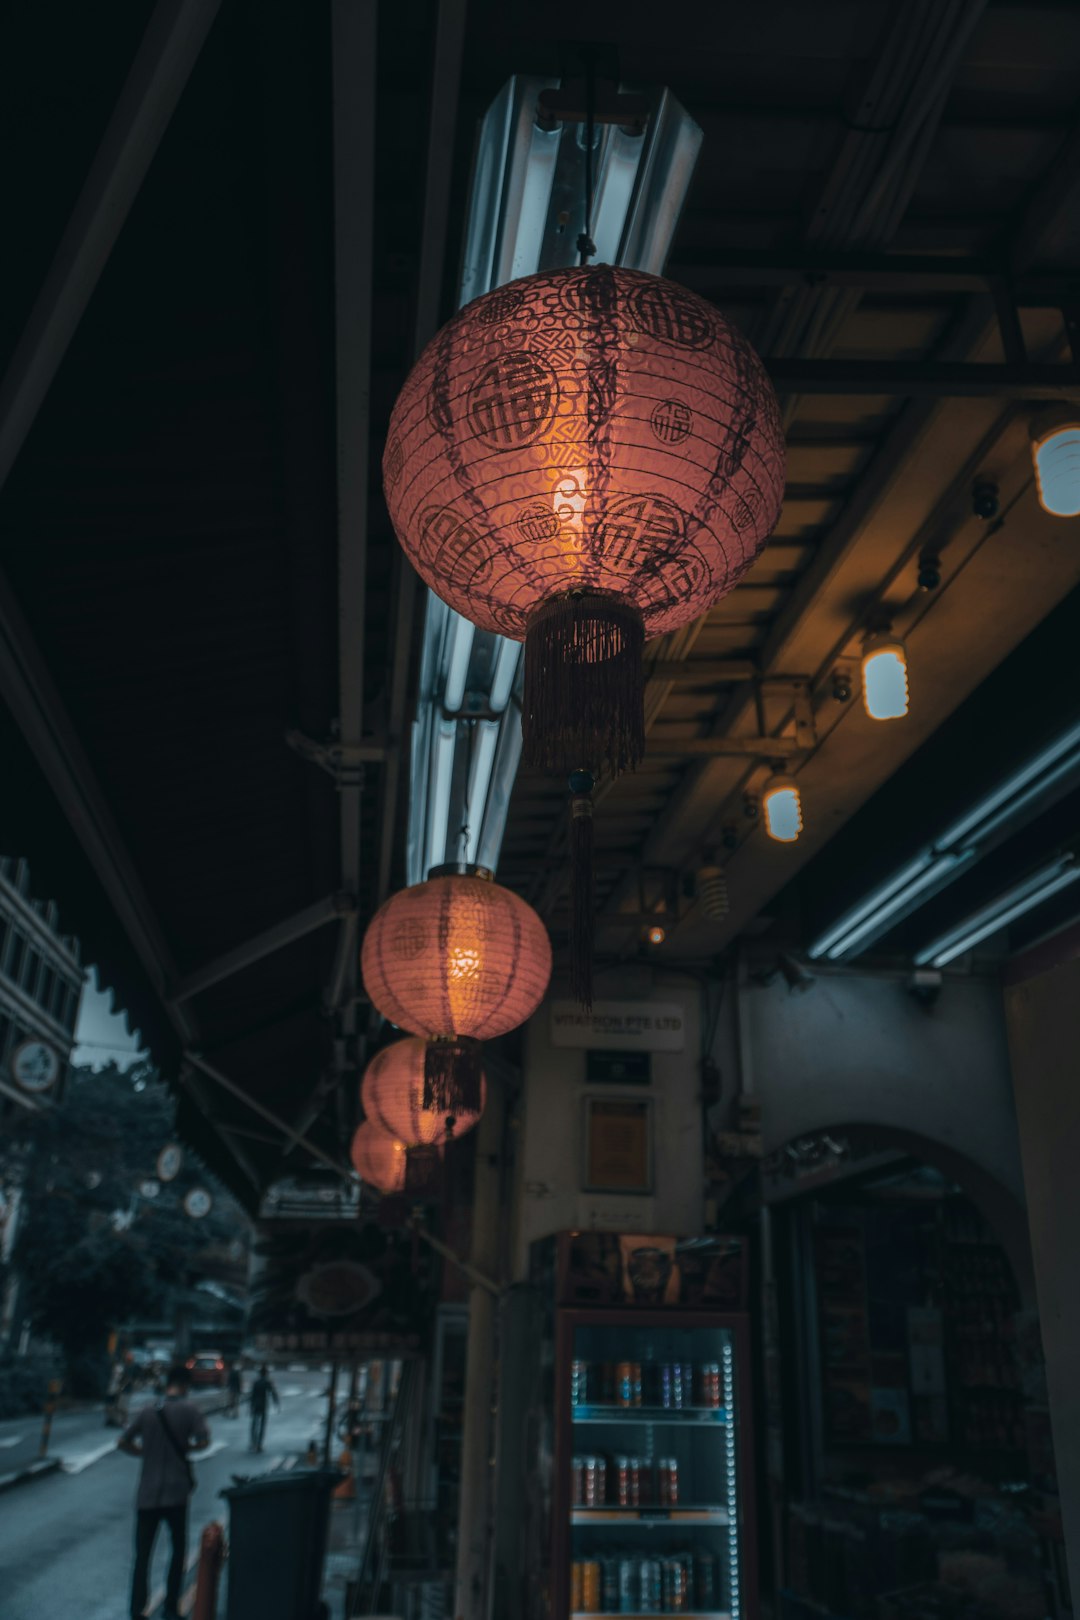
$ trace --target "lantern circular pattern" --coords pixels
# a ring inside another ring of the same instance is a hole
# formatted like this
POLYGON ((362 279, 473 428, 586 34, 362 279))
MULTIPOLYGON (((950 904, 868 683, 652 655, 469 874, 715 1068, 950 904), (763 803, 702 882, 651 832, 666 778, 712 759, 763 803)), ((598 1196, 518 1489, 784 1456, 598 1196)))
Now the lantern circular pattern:
MULTIPOLYGON (((530 665, 539 684, 565 679, 566 667, 640 661, 642 640, 693 621, 733 588, 757 556, 780 516, 784 481, 784 438, 774 391, 751 345, 709 304, 682 286, 641 272, 600 265, 552 270, 504 286, 464 307, 423 351, 392 412, 383 466, 387 502, 398 538, 420 575, 443 600, 481 628, 526 641, 526 758, 554 769, 632 765, 643 750, 643 736, 593 744, 602 757, 578 756, 589 737, 577 734, 560 750, 547 738, 543 696, 530 697, 530 665)), ((565 729, 581 718, 564 710, 556 716, 565 729)))
POLYGON ((438 1146, 458 1137, 478 1124, 486 1100, 486 1084, 481 1074, 480 1112, 456 1111, 424 1108, 426 1042, 417 1036, 396 1042, 380 1051, 367 1066, 361 1085, 361 1101, 365 1117, 408 1146, 438 1146))
POLYGON ((363 1181, 372 1185, 381 1193, 394 1194, 404 1192, 406 1183, 407 1150, 404 1143, 384 1131, 376 1123, 366 1121, 358 1127, 353 1137, 351 1155, 354 1168, 363 1181))
POLYGON ((365 935, 362 950, 362 972, 365 988, 377 1010, 399 1027, 429 1039, 463 1036, 481 1040, 503 1035, 526 1021, 542 1001, 550 979, 552 960, 549 936, 536 912, 515 893, 480 875, 441 874, 392 895, 376 913, 365 935))

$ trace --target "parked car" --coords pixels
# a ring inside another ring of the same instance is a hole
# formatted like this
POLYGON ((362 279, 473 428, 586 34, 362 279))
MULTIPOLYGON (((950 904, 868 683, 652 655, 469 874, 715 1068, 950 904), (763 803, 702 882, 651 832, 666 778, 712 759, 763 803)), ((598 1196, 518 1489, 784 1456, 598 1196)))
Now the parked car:
POLYGON ((186 1363, 193 1386, 208 1386, 225 1387, 227 1374, 225 1359, 219 1351, 206 1351, 189 1357, 186 1363))

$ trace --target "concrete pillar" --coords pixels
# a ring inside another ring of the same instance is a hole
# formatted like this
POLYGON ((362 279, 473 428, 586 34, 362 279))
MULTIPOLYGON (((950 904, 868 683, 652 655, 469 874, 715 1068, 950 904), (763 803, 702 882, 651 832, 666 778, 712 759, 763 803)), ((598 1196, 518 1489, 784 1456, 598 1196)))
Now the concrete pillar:
POLYGON ((1072 961, 1006 990, 1007 1023, 1041 1327, 1067 1560, 1073 1590, 1080 1589, 1080 1356, 1080 1288, 1077 1284, 1080 1219, 1080 961, 1072 961))
MULTIPOLYGON (((495 1350, 496 1295, 475 1283, 470 1288, 466 1362, 454 1613, 457 1620, 486 1620, 490 1610, 493 1520, 492 1469, 495 1350)), ((485 1112, 477 1128, 470 1262, 477 1271, 494 1280, 498 1277, 502 1215, 500 1209, 500 1163, 504 1117, 503 1084, 490 1076, 485 1112)))

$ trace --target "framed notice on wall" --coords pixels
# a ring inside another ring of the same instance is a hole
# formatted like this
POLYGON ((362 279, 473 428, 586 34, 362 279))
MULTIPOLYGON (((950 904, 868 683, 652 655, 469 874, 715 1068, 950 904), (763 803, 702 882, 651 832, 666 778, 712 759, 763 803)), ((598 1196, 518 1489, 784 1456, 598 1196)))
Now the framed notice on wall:
POLYGON ((592 1192, 652 1193, 652 1103, 650 1099, 619 1100, 588 1096, 585 1100, 585 1145, 584 1190, 592 1192))

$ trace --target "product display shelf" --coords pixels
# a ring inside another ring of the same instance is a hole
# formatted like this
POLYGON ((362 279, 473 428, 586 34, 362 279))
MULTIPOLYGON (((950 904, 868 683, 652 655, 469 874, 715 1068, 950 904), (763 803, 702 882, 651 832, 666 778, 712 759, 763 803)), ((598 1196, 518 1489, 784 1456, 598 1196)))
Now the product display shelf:
POLYGON ((636 1523, 647 1529, 658 1526, 703 1524, 723 1527, 729 1523, 729 1512, 725 1507, 681 1505, 674 1507, 620 1507, 616 1506, 576 1507, 571 1512, 572 1525, 595 1525, 636 1523))
POLYGON ((680 1408, 650 1407, 623 1407, 592 1404, 571 1407, 571 1423, 576 1426, 582 1424, 631 1425, 703 1425, 726 1426, 730 1420, 725 1408, 688 1407, 680 1408))
MULTIPOLYGON (((658 1613, 663 1618, 664 1611, 644 1611, 627 1612, 621 1611, 571 1611, 570 1620, 596 1620, 596 1615, 618 1613, 621 1620, 657 1620, 658 1613)), ((732 1620, 731 1610, 686 1610, 677 1612, 680 1620, 732 1620)))

